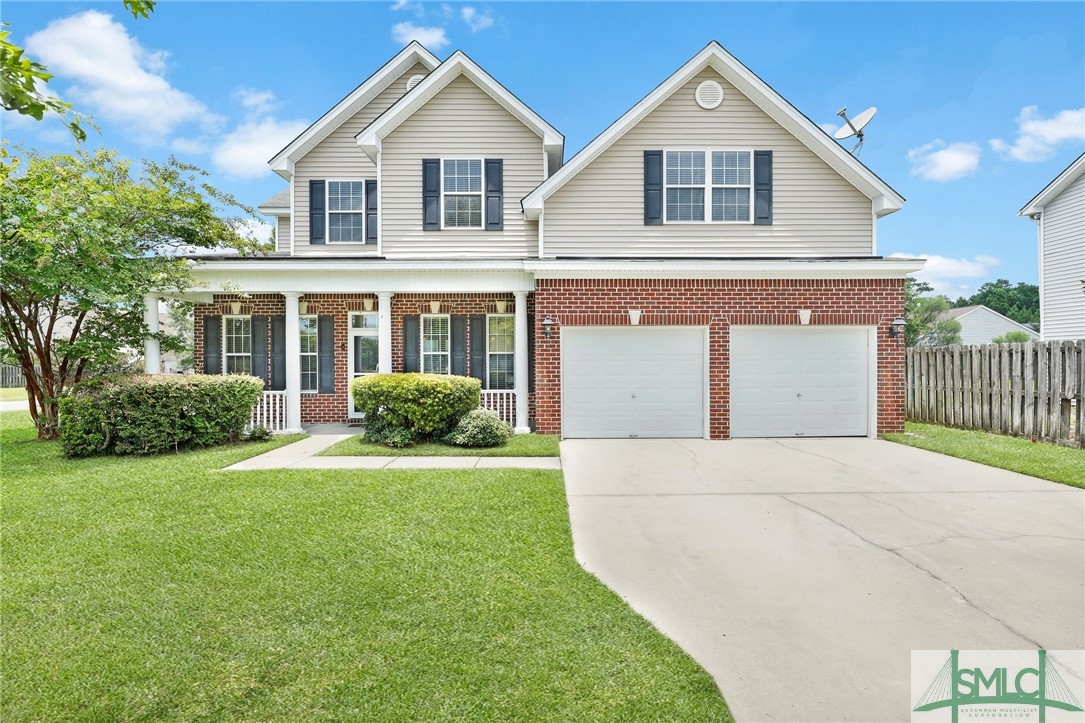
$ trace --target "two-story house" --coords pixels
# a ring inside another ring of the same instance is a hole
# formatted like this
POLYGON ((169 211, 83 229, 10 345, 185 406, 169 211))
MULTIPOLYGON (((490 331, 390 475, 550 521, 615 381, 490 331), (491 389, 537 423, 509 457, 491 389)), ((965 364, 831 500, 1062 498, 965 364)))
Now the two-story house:
POLYGON ((877 256, 877 219, 901 208, 903 198, 717 43, 712 42, 563 165, 564 136, 460 51, 441 62, 416 42, 408 46, 273 158, 269 166, 290 185, 260 207, 277 221, 277 251, 264 257, 202 259, 196 272, 205 286, 196 294, 196 361, 206 373, 248 372, 267 381, 264 414, 282 414, 282 428, 357 418, 347 391, 352 378, 377 372, 422 372, 476 376, 483 383, 483 401, 524 431, 529 429, 571 437, 871 436, 904 428, 903 343, 893 323, 903 312, 903 279, 922 262, 877 256))

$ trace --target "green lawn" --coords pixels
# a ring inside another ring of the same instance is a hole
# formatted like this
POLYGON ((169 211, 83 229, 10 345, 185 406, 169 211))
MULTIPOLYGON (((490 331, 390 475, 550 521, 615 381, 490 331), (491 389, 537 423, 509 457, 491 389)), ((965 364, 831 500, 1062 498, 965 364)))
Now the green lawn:
POLYGON ((38 443, 21 413, 0 415, 3 494, 0 552, 4 561, 1 720, 608 720, 729 721, 730 715, 710 676, 574 561, 561 473, 539 470, 299 471, 222 472, 217 469, 288 440, 146 459, 116 458, 66 461, 54 443, 38 443))
POLYGON ((16 388, 0 388, 0 402, 17 401, 27 401, 27 393, 25 388, 18 387, 16 388))
POLYGON ((492 448, 466 448, 436 443, 422 443, 408 448, 396 449, 364 442, 360 436, 341 441, 320 454, 327 456, 478 456, 487 457, 498 456, 521 457, 559 457, 559 437, 555 435, 523 434, 513 436, 505 445, 492 448))
POLYGON ((884 435, 888 440, 1025 474, 1077 487, 1085 487, 1085 450, 1058 446, 1041 442, 978 431, 956 429, 942 426, 908 422, 905 434, 884 435))

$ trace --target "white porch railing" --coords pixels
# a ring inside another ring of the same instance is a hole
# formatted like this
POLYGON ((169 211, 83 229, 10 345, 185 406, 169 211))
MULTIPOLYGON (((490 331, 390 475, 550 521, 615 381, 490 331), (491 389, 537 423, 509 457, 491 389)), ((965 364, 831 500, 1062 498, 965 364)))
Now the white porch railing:
POLYGON ((261 426, 272 432, 282 432, 286 427, 286 391, 264 391, 253 409, 249 425, 245 431, 249 431, 256 426, 261 426))
POLYGON ((516 405, 515 402, 515 392, 511 390, 481 390, 480 407, 494 411, 502 419, 509 424, 515 426, 516 405))

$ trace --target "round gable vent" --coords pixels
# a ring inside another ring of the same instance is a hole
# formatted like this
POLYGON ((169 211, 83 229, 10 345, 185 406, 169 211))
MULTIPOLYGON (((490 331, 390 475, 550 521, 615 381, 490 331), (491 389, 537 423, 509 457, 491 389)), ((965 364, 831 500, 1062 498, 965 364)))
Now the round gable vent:
POLYGON ((700 83, 697 87, 695 93, 695 98, 698 105, 702 108, 707 110, 716 108, 721 104, 724 96, 724 92, 720 84, 715 81, 707 80, 700 83))
POLYGON ((420 74, 417 74, 410 77, 407 82, 406 89, 408 92, 416 86, 423 80, 425 76, 420 74))

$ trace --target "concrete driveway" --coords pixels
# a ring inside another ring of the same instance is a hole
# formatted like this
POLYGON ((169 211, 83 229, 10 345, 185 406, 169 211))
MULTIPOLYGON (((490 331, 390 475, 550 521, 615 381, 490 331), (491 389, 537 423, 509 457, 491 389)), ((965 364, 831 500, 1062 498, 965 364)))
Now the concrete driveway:
POLYGON ((910 715, 910 652, 914 649, 1080 649, 1085 643, 1085 491, 887 442, 863 439, 807 440, 613 440, 562 442, 562 453, 576 552, 580 562, 684 648, 714 676, 738 721, 907 721, 910 715))

